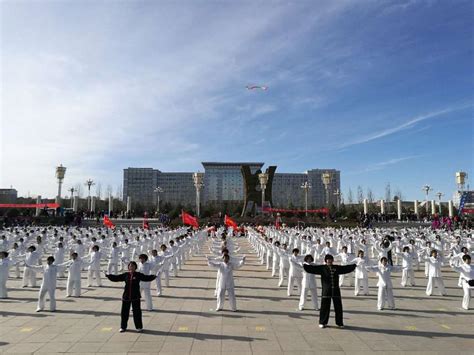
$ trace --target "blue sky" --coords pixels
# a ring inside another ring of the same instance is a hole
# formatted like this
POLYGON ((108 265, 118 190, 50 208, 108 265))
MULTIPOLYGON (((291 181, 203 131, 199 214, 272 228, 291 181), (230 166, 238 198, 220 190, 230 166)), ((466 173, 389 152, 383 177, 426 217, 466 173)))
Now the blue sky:
POLYGON ((474 3, 470 1, 231 1, 196 1, 121 1, 5 1, 1 2, 1 187, 15 186, 21 195, 55 196, 54 166, 61 163, 67 167, 65 187, 74 186, 90 177, 115 189, 122 183, 122 169, 128 167, 153 167, 165 171, 195 171, 202 168, 200 161, 260 161, 277 166, 279 172, 301 172, 313 168, 336 168, 341 170, 342 190, 371 189, 376 198, 383 197, 386 183, 390 182, 393 190, 400 189, 406 199, 422 199, 421 185, 428 184, 450 197, 455 189, 454 173, 459 170, 467 171, 473 179, 474 53, 474 3), (268 91, 246 91, 247 84, 269 85, 268 91))

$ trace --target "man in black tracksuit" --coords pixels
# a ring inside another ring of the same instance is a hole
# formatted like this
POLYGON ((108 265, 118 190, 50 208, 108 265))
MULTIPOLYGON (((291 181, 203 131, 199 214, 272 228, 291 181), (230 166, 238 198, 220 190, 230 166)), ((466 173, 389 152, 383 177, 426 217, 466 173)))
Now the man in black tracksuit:
POLYGON ((129 319, 130 308, 132 306, 134 323, 137 331, 141 332, 143 330, 142 315, 140 300, 141 296, 140 291, 140 282, 149 282, 155 279, 157 275, 145 275, 139 272, 136 272, 137 264, 133 261, 129 263, 128 268, 129 272, 116 275, 112 275, 106 274, 106 276, 110 281, 117 282, 124 281, 125 283, 124 292, 122 298, 121 321, 121 325, 120 332, 124 332, 127 328, 128 319, 129 319))
POLYGON ((313 274, 321 275, 322 293, 320 312, 319 328, 325 328, 327 325, 329 320, 331 300, 332 298, 335 312, 336 324, 339 327, 343 327, 343 311, 341 298, 341 294, 339 286, 339 275, 350 273, 356 268, 356 264, 342 266, 340 265, 333 265, 334 257, 328 253, 325 257, 325 261, 326 265, 314 265, 304 264, 303 267, 306 272, 313 274))

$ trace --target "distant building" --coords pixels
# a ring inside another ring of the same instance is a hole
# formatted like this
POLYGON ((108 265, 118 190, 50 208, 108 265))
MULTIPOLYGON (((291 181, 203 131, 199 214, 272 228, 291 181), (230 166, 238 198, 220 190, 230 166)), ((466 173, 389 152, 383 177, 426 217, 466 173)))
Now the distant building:
POLYGON ((264 163, 254 162, 240 162, 236 163, 222 162, 203 162, 202 164, 204 168, 204 197, 203 202, 216 203, 220 203, 224 201, 243 201, 244 188, 241 170, 241 165, 249 165, 252 173, 254 173, 264 165, 264 163))
MULTIPOLYGON (((123 195, 124 201, 130 196, 133 204, 137 202, 145 206, 156 206, 157 196, 154 190, 158 185, 164 190, 160 195, 160 200, 162 204, 166 203, 188 205, 195 205, 195 190, 192 172, 164 172, 151 168, 124 168, 123 195)), ((292 206, 299 208, 304 208, 304 191, 300 186, 307 181, 312 187, 308 193, 308 205, 318 207, 326 205, 326 191, 322 181, 322 174, 328 171, 331 175, 331 180, 328 186, 327 197, 330 205, 336 205, 338 197, 334 193, 340 189, 340 171, 333 169, 312 169, 302 173, 275 173, 272 188, 273 206, 285 208, 292 206)), ((249 165, 253 174, 259 169, 263 170, 264 162, 203 162, 204 174, 204 184, 201 196, 202 203, 221 204, 225 202, 242 202, 244 192, 243 179, 241 169, 242 165, 249 165)))
POLYGON ((18 194, 16 189, 10 188, 6 188, 4 189, 0 189, 0 203, 4 203, 2 204, 9 203, 16 203, 18 194))

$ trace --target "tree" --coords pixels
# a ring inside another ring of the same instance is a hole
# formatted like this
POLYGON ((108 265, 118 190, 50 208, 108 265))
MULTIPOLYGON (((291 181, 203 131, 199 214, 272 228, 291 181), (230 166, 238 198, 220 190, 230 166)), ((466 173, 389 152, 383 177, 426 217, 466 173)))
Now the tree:
POLYGON ((385 200, 387 203, 387 211, 389 214, 390 210, 390 202, 392 201, 391 192, 391 188, 390 183, 389 181, 386 185, 385 190, 385 200))
POLYGON ((99 200, 101 199, 102 190, 102 186, 100 182, 99 181, 96 185, 96 195, 99 200))
POLYGON ((107 198, 112 195, 113 192, 112 187, 110 184, 108 184, 106 190, 106 198, 107 198))
POLYGON ((399 189, 401 188, 397 188, 394 193, 398 198, 399 199, 402 201, 403 201, 403 194, 401 190, 399 189))
POLYGON ((374 202, 374 198, 373 193, 370 187, 369 189, 368 187, 367 192, 367 198, 369 203, 373 203, 374 202))
POLYGON ((363 202, 364 198, 364 195, 362 187, 359 185, 357 188, 357 199, 359 204, 363 202))
POLYGON ((79 196, 77 197, 82 198, 82 194, 83 190, 82 189, 82 185, 80 184, 76 184, 75 189, 75 196, 79 196))
POLYGON ((123 200, 123 189, 121 184, 117 186, 116 191, 116 195, 115 195, 119 200, 123 200))
POLYGON ((347 198, 348 203, 351 204, 352 204, 354 200, 353 193, 351 188, 349 188, 347 198))

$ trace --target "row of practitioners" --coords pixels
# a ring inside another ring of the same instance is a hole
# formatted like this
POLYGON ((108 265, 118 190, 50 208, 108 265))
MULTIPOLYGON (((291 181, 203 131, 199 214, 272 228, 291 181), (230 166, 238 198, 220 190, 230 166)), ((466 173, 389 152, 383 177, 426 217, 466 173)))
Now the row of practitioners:
MULTIPOLYGON (((12 266, 15 277, 20 278, 20 262, 31 265, 42 265, 42 255, 45 253, 54 256, 56 264, 63 264, 65 259, 66 249, 64 245, 69 245, 67 250, 70 255, 77 254, 78 263, 83 264, 80 270, 88 269, 88 286, 91 286, 94 277, 100 287, 101 281, 99 270, 102 262, 107 262, 107 269, 109 273, 115 273, 119 270, 123 270, 124 261, 138 258, 137 250, 140 254, 147 253, 151 256, 157 256, 152 254, 152 249, 145 249, 151 245, 146 238, 141 238, 137 236, 135 241, 129 245, 127 238, 119 244, 113 239, 107 243, 99 243, 94 236, 88 243, 89 244, 87 256, 84 250, 84 244, 81 239, 73 240, 63 240, 61 236, 58 241, 54 238, 47 243, 37 244, 31 244, 24 253, 20 253, 16 242, 12 243, 15 247, 8 252, 10 259, 16 261, 12 266), (133 245, 133 252, 130 251, 133 245), (48 249, 45 245, 49 245, 48 249)), ((175 277, 185 257, 191 252, 196 251, 197 247, 197 240, 191 238, 185 234, 158 246, 160 253, 173 255, 169 261, 175 277)), ((36 287, 36 270, 25 268, 23 275, 23 286, 25 287, 29 284, 36 287)), ((65 269, 61 268, 58 275, 63 278, 65 269)), ((157 240, 161 241, 164 239, 156 237, 157 240)), ((152 245, 158 245, 155 240, 152 245)))
MULTIPOLYGON (((389 308, 395 308, 391 272, 401 272, 401 285, 404 287, 408 285, 415 285, 413 262, 413 251, 407 246, 403 247, 403 252, 398 254, 402 262, 400 266, 391 265, 386 253, 384 254, 382 248, 389 249, 391 245, 386 245, 380 248, 380 259, 373 261, 365 256, 365 252, 361 250, 357 251, 357 256, 352 255, 347 252, 347 247, 343 245, 341 253, 332 255, 331 250, 325 255, 331 255, 335 260, 340 260, 342 265, 355 264, 355 273, 341 274, 338 280, 339 288, 349 279, 349 285, 354 287, 355 296, 369 294, 368 283, 368 272, 376 272, 380 278, 377 284, 379 288, 377 307, 380 310, 384 308, 386 302, 389 308), (383 266, 382 260, 387 260, 387 267, 383 266)), ((261 259, 267 261, 267 269, 272 268, 272 276, 279 276, 278 286, 283 286, 284 280, 287 279, 287 295, 291 296, 296 285, 300 293, 299 310, 303 309, 309 292, 314 309, 318 309, 317 298, 317 289, 314 277, 303 271, 303 263, 314 263, 314 258, 312 254, 300 256, 299 248, 294 248, 290 253, 286 245, 280 245, 278 241, 272 243, 271 239, 265 239, 258 233, 249 232, 250 239, 258 254, 262 256, 263 245, 272 244, 273 257, 261 259)), ((473 279, 473 270, 471 264, 471 258, 465 246, 462 252, 446 259, 439 255, 437 250, 431 250, 429 256, 423 255, 422 259, 426 266, 428 280, 426 290, 426 295, 431 296, 437 286, 441 295, 446 295, 441 267, 446 264, 449 258, 449 264, 459 275, 458 285, 463 288, 462 308, 468 310, 472 287, 468 282, 473 279)))
MULTIPOLYGON (((87 269, 88 286, 92 286, 93 280, 99 288, 102 284, 101 267, 106 261, 101 259, 100 246, 94 245, 88 258, 80 258, 76 252, 72 252, 69 261, 58 264, 53 255, 48 257, 45 265, 36 265, 35 260, 35 246, 30 246, 26 257, 23 261, 10 258, 7 252, 0 252, 0 298, 8 298, 7 283, 10 268, 24 264, 23 281, 23 287, 36 286, 36 273, 41 272, 43 277, 39 294, 37 312, 44 309, 46 294, 50 300, 50 311, 56 311, 56 299, 55 294, 57 286, 57 276, 67 271, 67 278, 66 297, 81 297, 81 277, 84 269, 87 269)), ((169 248, 163 244, 159 251, 155 249, 148 254, 140 254, 138 258, 137 271, 146 275, 155 275, 156 291, 157 296, 162 295, 162 276, 166 286, 169 286, 170 274, 176 277, 184 261, 199 248, 199 244, 205 241, 205 233, 199 232, 192 236, 188 234, 181 237, 189 241, 193 248, 184 248, 183 261, 179 262, 177 257, 172 251, 172 240, 169 248)), ((153 309, 150 284, 144 284, 142 291, 144 295, 147 310, 153 309)), ((118 274, 119 264, 111 263, 109 258, 107 265, 106 275, 118 274)), ((129 265, 129 260, 119 259, 120 264, 129 265)))

